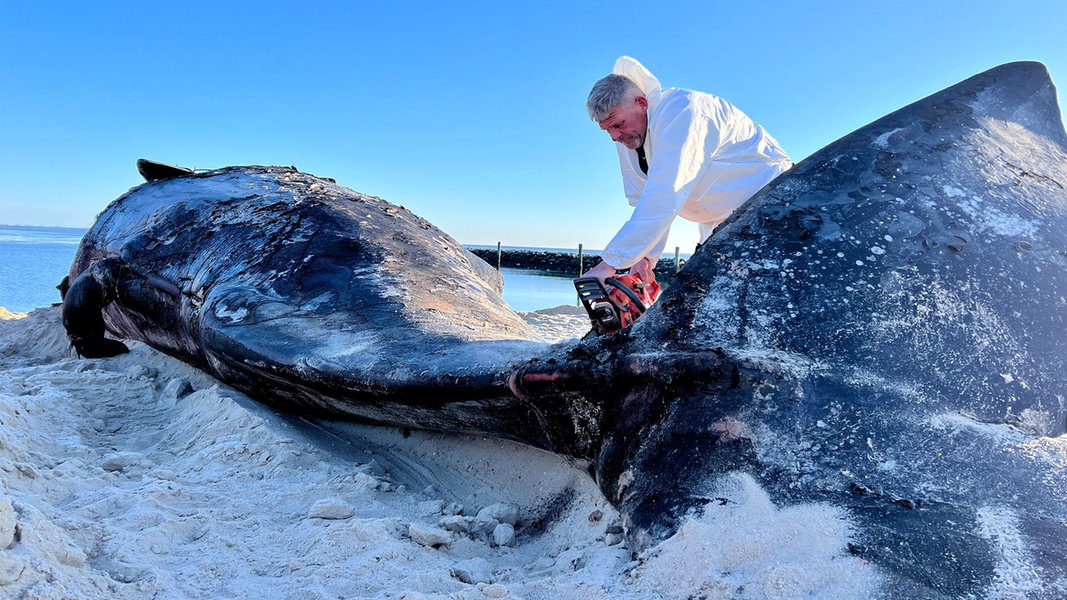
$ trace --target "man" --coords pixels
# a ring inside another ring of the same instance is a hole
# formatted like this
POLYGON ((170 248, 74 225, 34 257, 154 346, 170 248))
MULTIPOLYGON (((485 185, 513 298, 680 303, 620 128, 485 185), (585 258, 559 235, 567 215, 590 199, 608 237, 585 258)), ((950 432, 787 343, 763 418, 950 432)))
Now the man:
POLYGON ((635 211, 605 248, 602 262, 585 274, 604 280, 626 267, 646 281, 655 280, 653 271, 666 244, 672 220, 677 216, 699 223, 701 243, 735 209, 772 179, 792 166, 792 162, 775 140, 760 126, 728 102, 711 94, 676 88, 662 89, 657 79, 635 59, 624 56, 617 60, 612 73, 595 83, 586 103, 590 115, 617 145, 626 196, 635 211))

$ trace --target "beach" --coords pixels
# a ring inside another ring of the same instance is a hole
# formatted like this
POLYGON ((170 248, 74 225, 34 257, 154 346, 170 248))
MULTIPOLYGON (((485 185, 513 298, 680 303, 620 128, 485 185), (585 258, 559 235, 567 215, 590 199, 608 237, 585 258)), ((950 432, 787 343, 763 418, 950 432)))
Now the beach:
MULTIPOLYGON (((721 494, 730 499, 728 509, 691 518, 675 536, 634 557, 622 540, 620 519, 583 467, 558 456, 500 440, 334 422, 309 422, 277 413, 187 365, 134 342, 129 354, 102 360, 81 360, 70 351, 55 306, 0 322, 0 598, 224 598, 539 599, 834 598, 867 597, 878 581, 877 569, 848 554, 850 524, 833 507, 817 505, 776 507, 753 480, 739 477, 721 494)), ((548 339, 580 335, 589 325, 573 306, 523 315, 548 339)))

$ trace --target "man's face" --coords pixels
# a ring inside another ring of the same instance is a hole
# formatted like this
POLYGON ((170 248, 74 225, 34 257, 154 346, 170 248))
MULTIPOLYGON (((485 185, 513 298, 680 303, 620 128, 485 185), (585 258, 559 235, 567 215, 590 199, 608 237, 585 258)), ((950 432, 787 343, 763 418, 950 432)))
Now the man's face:
POLYGON ((600 127, 611 136, 612 141, 621 143, 631 149, 636 149, 643 144, 647 131, 647 114, 648 102, 644 96, 638 96, 612 109, 608 116, 599 122, 600 127))

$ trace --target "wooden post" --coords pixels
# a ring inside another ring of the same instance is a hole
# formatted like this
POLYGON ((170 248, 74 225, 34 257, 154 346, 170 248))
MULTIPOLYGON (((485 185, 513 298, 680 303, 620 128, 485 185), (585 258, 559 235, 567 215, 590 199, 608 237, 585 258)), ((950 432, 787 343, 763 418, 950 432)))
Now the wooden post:
POLYGON ((497 248, 497 270, 499 271, 501 268, 502 253, 501 248, 501 243, 502 242, 498 241, 497 248))
POLYGON ((583 244, 579 243, 578 248, 578 260, 579 264, 578 267, 578 276, 581 277, 584 273, 583 250, 583 244))
POLYGON ((676 274, 680 269, 680 248, 676 246, 675 251, 675 262, 676 274))

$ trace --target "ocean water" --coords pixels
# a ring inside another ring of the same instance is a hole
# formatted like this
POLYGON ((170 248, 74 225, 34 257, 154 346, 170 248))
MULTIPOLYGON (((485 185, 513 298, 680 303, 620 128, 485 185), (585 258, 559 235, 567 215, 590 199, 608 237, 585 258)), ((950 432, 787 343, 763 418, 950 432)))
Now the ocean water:
MULTIPOLYGON (((58 302, 60 298, 56 286, 68 272, 79 242, 86 230, 73 228, 39 227, 0 225, 0 306, 12 312, 26 312, 58 302)), ((502 269, 505 282, 504 298, 514 310, 529 311, 567 304, 576 305, 578 300, 570 279, 537 272, 512 269, 502 269)))
POLYGON ((576 291, 573 284, 573 278, 533 271, 507 268, 502 268, 501 273, 504 279, 503 299, 515 310, 527 312, 545 308, 551 308, 566 304, 575 306, 579 305, 576 291))
POLYGON ((0 224, 0 306, 12 312, 25 312, 61 301, 56 287, 68 272, 79 242, 86 230, 73 228, 12 226, 0 224))

